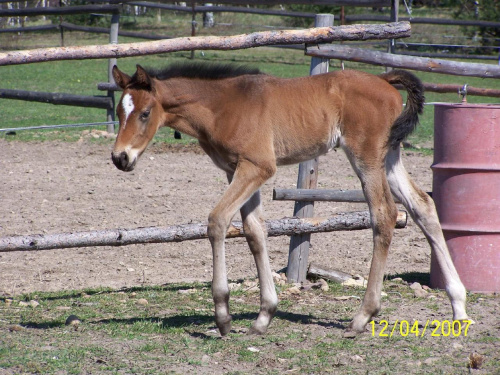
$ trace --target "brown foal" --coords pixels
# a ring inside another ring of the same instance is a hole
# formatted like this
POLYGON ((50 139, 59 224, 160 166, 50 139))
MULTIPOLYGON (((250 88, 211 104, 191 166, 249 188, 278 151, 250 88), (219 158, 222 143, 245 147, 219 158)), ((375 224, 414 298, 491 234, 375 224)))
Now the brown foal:
POLYGON ((200 66, 172 67, 163 71, 147 71, 139 66, 132 78, 114 66, 113 78, 124 91, 117 109, 120 127, 112 155, 113 163, 122 171, 131 171, 160 126, 168 126, 198 139, 200 145, 217 166, 226 172, 230 185, 208 218, 208 233, 213 253, 213 277, 212 290, 215 307, 215 320, 221 334, 225 335, 230 331, 229 294, 225 261, 225 236, 232 217, 240 209, 246 238, 256 263, 260 285, 260 312, 251 329, 252 333, 265 333, 277 308, 278 300, 273 281, 266 246, 266 234, 261 213, 260 187, 275 174, 277 166, 301 162, 325 153, 338 146, 343 149, 359 178, 370 210, 373 233, 373 255, 367 288, 362 304, 346 331, 347 336, 364 331, 366 325, 379 311, 384 270, 397 216, 393 195, 401 201, 426 236, 443 272, 444 280, 455 320, 468 320, 465 308, 466 292, 450 257, 432 200, 410 178, 401 161, 400 142, 411 133, 417 124, 424 102, 422 84, 412 73, 397 70, 377 76, 358 71, 342 71, 294 79, 282 79, 252 71, 224 66, 200 66), (402 84, 408 92, 407 106, 403 111, 402 95, 390 84, 402 84))

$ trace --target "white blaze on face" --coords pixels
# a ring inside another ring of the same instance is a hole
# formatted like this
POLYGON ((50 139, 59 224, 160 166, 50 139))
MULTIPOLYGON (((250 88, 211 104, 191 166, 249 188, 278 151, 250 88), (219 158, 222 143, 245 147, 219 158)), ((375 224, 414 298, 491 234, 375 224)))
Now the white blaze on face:
POLYGON ((134 105, 131 94, 125 94, 123 97, 121 104, 125 115, 125 118, 123 124, 124 128, 128 118, 134 109, 134 105))

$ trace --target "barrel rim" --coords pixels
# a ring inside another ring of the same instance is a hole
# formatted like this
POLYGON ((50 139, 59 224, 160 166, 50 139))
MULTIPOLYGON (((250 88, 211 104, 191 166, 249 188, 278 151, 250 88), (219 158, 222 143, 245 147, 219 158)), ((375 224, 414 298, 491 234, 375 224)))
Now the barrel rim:
POLYGON ((437 103, 433 103, 435 107, 448 108, 470 108, 479 109, 483 108, 488 109, 496 109, 500 110, 500 103, 481 103, 477 104, 473 103, 451 103, 441 102, 443 103, 435 102, 437 103))
POLYGON ((488 163, 469 163, 462 161, 458 162, 436 162, 432 164, 430 168, 434 170, 461 170, 473 172, 475 171, 480 172, 487 172, 498 173, 500 170, 500 164, 496 163, 486 164, 488 163))

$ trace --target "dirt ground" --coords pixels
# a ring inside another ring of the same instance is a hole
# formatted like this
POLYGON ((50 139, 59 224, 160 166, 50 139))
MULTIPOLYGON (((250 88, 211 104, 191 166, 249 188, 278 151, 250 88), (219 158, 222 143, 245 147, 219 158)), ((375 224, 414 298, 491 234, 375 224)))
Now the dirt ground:
MULTIPOLYGON (((139 162, 134 172, 126 173, 116 170, 110 159, 111 144, 97 144, 83 139, 77 143, 23 143, 0 140, 1 159, 0 164, 0 236, 70 232, 112 228, 130 228, 150 226, 164 226, 205 221, 209 213, 227 186, 225 175, 211 164, 210 159, 193 147, 168 148, 152 145, 139 162)), ((27 292, 102 287, 118 288, 139 285, 155 285, 173 282, 208 281, 211 277, 211 252, 208 240, 198 240, 179 243, 136 245, 124 247, 102 247, 26 252, 0 253, 0 295, 16 295, 27 292)), ((371 230, 313 234, 310 261, 350 273, 367 276, 371 257, 371 230)), ((387 268, 387 274, 429 271, 430 249, 418 228, 410 221, 407 228, 396 231, 387 268)), ((320 158, 319 188, 359 189, 360 185, 342 152, 332 152, 320 158)), ((272 188, 291 188, 296 186, 297 166, 281 167, 275 176, 261 189, 266 219, 293 216, 293 202, 272 201, 272 188)), ((228 240, 227 251, 228 275, 231 280, 257 276, 250 252, 243 239, 228 240)), ((432 175, 430 168, 432 157, 405 151, 405 162, 412 176, 427 191, 431 191, 432 175)), ((287 265, 289 239, 285 237, 269 238, 269 246, 272 268, 278 272, 287 265)), ((327 216, 337 212, 367 209, 365 204, 315 203, 316 216, 327 216)))

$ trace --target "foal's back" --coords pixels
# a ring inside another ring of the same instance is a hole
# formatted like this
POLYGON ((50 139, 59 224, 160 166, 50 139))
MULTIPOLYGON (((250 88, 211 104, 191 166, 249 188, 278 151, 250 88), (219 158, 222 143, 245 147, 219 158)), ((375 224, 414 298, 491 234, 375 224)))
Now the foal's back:
MULTIPOLYGON (((246 97, 248 101, 244 106, 248 116, 240 119, 244 128, 255 127, 259 130, 255 133, 260 140, 271 139, 277 164, 291 164, 310 159, 331 149, 338 146, 341 140, 345 140, 349 144, 353 137, 360 137, 378 145, 387 140, 391 125, 402 110, 402 98, 396 89, 383 79, 377 76, 357 71, 337 71, 335 72, 308 77, 285 79, 262 75, 240 77, 239 87, 247 87, 246 97)), ((249 144, 253 143, 247 138, 249 144)))

